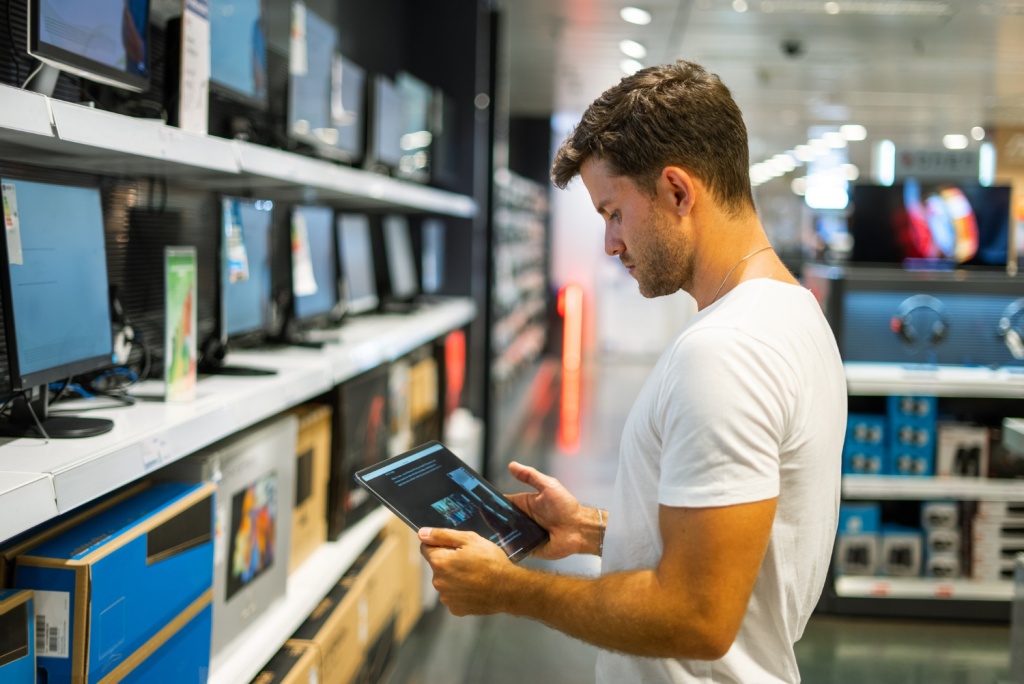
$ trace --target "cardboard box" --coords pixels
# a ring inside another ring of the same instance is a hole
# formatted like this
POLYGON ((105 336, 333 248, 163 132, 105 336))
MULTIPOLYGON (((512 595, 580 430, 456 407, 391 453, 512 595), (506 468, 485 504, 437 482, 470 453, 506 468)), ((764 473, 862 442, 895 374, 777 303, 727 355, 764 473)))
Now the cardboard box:
POLYGON ((840 505, 838 524, 838 534, 855 534, 878 533, 881 528, 881 508, 879 503, 857 503, 844 501, 840 505))
POLYGON ((296 454, 295 494, 292 530, 292 545, 288 571, 293 573, 327 538, 327 498, 330 462, 332 412, 330 406, 317 404, 307 404, 297 408, 292 412, 299 420, 296 454))
POLYGON ((360 615, 358 589, 343 583, 337 583, 294 634, 290 643, 303 644, 318 650, 321 659, 320 680, 323 684, 348 684, 359 669, 368 644, 369 635, 365 627, 365 618, 360 615))
POLYGON ((987 476, 989 465, 990 443, 990 432, 988 427, 970 424, 942 422, 937 425, 936 474, 940 476, 953 476, 982 477, 987 476))
POLYGON ((354 472, 388 458, 388 423, 389 409, 388 364, 382 364, 339 385, 332 394, 334 415, 328 500, 328 539, 337 540, 348 526, 352 525, 379 506, 376 500, 354 482, 354 472))
POLYGON ((889 396, 887 400, 887 414, 891 426, 902 424, 908 424, 926 426, 934 425, 937 417, 937 398, 933 396, 889 396))
POLYGON ((321 655, 320 650, 314 643, 295 640, 289 640, 285 644, 252 681, 251 684, 318 684, 322 681, 321 672, 321 655))
POLYGON ((411 378, 412 364, 408 358, 403 358, 390 363, 388 380, 389 396, 389 455, 396 455, 412 449, 415 445, 412 427, 412 386, 411 378))
POLYGON ((930 557, 937 554, 949 554, 958 556, 961 550, 961 534, 959 530, 938 528, 925 531, 926 543, 926 555, 930 557))
POLYGON ((880 538, 879 574, 887 576, 910 577, 916 577, 922 575, 923 546, 922 533, 918 530, 907 528, 883 528, 880 538))
POLYGON ((888 417, 881 415, 850 413, 848 417, 846 436, 846 443, 851 445, 863 445, 875 447, 883 447, 886 443, 888 417))
POLYGON ((125 662, 109 676, 110 681, 119 681, 124 684, 206 684, 209 675, 210 661, 210 643, 213 616, 212 595, 210 590, 190 608, 173 621, 132 658, 125 662))
POLYGON ((888 467, 885 468, 885 474, 891 475, 914 476, 934 476, 934 450, 929 447, 901 446, 894 446, 889 454, 890 458, 888 467))
POLYGON ((398 589, 400 594, 395 629, 395 638, 402 643, 415 626, 422 614, 424 606, 423 587, 423 579, 426 563, 420 552, 420 542, 416 533, 397 517, 393 517, 384 529, 387 535, 395 537, 399 546, 395 556, 400 566, 399 570, 398 589))
POLYGON ((36 662, 33 597, 33 591, 0 590, 0 681, 16 683, 33 684, 36 680, 36 662))
POLYGON ((922 503, 921 512, 921 527, 926 530, 937 529, 959 529, 960 516, 958 503, 949 501, 931 501, 922 503))
POLYGON ((212 653, 214 657, 271 605, 285 596, 291 541, 298 419, 290 414, 284 414, 263 422, 160 470, 159 476, 217 482, 216 530, 212 562, 214 598, 212 653))
POLYGON ((876 574, 878 569, 879 535, 874 533, 848 534, 844 533, 837 536, 834 554, 834 564, 837 575, 850 575, 871 576, 876 574))
POLYGON ((169 639, 168 628, 184 613, 201 610, 203 603, 209 603, 213 562, 214 485, 208 483, 194 484, 170 482, 153 485, 18 556, 14 578, 18 587, 35 590, 36 628, 44 631, 48 638, 37 645, 37 663, 49 681, 96 682, 112 673, 127 661, 139 661, 169 639))
POLYGON ((886 470, 889 464, 887 449, 860 445, 844 448, 842 459, 842 474, 854 474, 873 475, 888 474, 886 470))
POLYGON ((842 470, 844 474, 882 474, 887 461, 886 457, 888 448, 887 433, 887 420, 885 416, 862 414, 849 414, 843 450, 842 470))
POLYGON ((923 574, 927 577, 947 579, 956 579, 962 577, 961 563, 960 556, 956 554, 928 554, 923 574))

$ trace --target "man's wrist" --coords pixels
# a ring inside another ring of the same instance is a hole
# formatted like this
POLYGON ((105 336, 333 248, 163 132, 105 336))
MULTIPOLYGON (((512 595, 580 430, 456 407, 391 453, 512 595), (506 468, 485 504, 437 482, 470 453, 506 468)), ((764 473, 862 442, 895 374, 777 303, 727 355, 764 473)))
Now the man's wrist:
POLYGON ((603 509, 585 507, 583 511, 582 519, 580 528, 583 541, 583 547, 582 552, 600 556, 603 554, 603 547, 608 515, 603 509))

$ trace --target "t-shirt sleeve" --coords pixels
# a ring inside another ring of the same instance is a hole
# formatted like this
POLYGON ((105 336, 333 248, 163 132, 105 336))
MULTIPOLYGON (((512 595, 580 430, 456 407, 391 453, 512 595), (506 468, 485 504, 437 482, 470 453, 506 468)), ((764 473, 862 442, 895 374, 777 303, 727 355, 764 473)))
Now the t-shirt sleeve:
POLYGON ((678 507, 710 507, 753 502, 778 497, 780 486, 780 452, 795 399, 795 379, 793 371, 777 352, 748 334, 729 327, 700 329, 678 339, 660 389, 658 421, 663 441, 658 503, 678 507))

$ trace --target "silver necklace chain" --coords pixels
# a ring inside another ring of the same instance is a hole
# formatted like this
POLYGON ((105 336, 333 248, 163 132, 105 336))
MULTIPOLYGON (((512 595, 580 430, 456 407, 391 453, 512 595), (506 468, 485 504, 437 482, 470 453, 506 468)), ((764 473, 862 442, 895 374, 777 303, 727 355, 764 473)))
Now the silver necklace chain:
POLYGON ((771 248, 771 244, 767 246, 763 247, 756 250, 739 259, 729 270, 715 294, 713 299, 709 304, 709 306, 717 301, 718 297, 729 278, 738 266, 745 261, 759 253, 771 248))

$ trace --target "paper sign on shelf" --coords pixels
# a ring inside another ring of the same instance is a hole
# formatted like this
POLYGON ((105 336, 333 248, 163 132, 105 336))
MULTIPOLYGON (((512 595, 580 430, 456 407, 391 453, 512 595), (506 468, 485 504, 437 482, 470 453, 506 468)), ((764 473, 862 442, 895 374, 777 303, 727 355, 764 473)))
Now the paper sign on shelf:
POLYGON ((171 401, 192 401, 196 395, 197 371, 197 260, 195 247, 166 247, 165 252, 165 352, 164 375, 166 387, 166 400, 171 401))
POLYGON ((208 131, 208 115, 209 85, 211 69, 210 44, 209 0, 185 0, 182 17, 181 42, 181 78, 179 86, 179 127, 184 130, 205 135, 208 131))
POLYGON ((311 257, 307 226, 304 216, 297 211, 292 214, 291 235, 292 243, 291 247, 293 272, 293 293, 297 296, 305 296, 317 294, 318 290, 311 257))
POLYGON ((249 269, 240 209, 240 204, 238 200, 225 200, 223 207, 223 222, 225 234, 225 246, 228 269, 229 283, 235 283, 247 281, 249 277, 249 269))
POLYGON ((23 265, 23 260, 20 235, 20 223, 18 214, 16 190, 14 184, 0 184, 0 196, 2 196, 3 214, 9 263, 16 265, 23 265))

